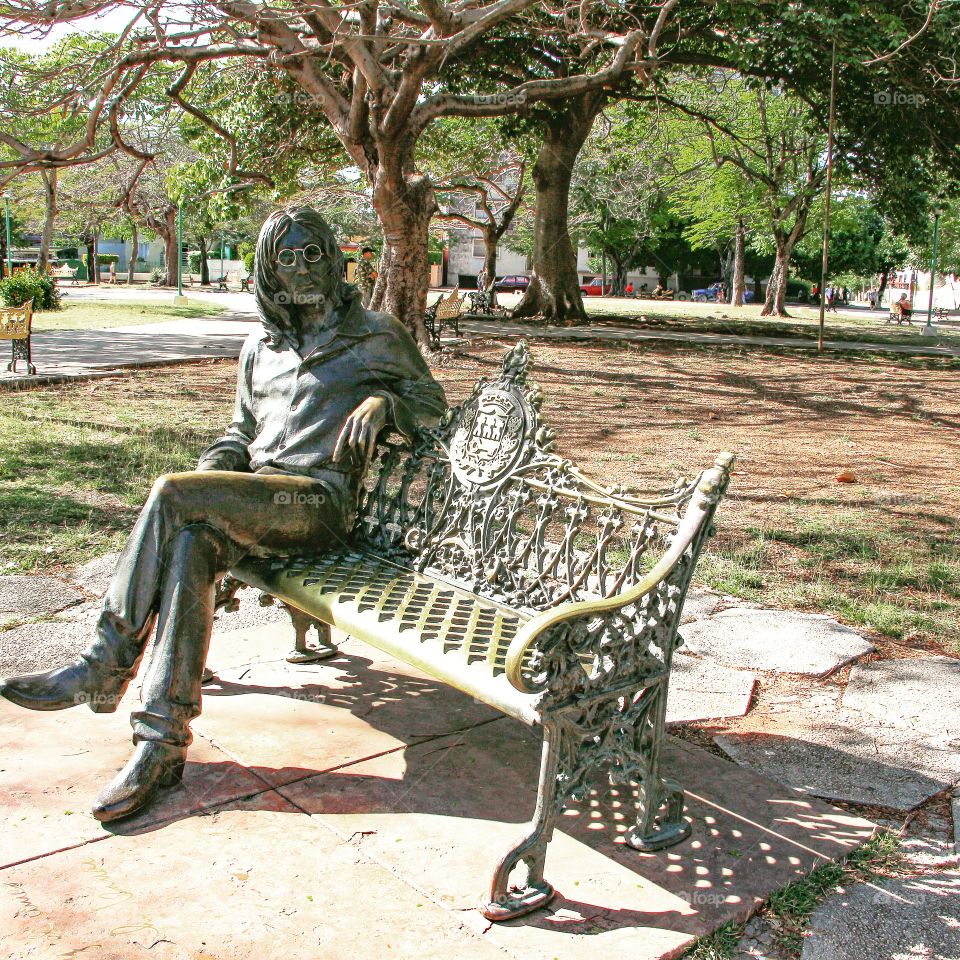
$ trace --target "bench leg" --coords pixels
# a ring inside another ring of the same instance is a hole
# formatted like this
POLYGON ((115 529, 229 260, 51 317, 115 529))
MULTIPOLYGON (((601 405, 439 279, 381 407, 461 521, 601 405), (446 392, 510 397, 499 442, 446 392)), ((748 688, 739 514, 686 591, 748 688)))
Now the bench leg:
POLYGON ((290 615, 296 633, 295 648, 286 657, 287 662, 298 664, 313 663, 335 657, 339 652, 337 646, 331 641, 331 630, 329 626, 297 608, 284 603, 282 605, 290 615), (307 634, 311 626, 316 628, 319 643, 315 646, 308 645, 307 634))
POLYGON ((647 773, 639 784, 638 813, 636 823, 626 834, 625 840, 628 845, 642 852, 656 851, 680 842, 688 837, 692 826, 683 818, 684 802, 684 791, 674 780, 660 776, 661 751, 665 735, 665 713, 667 698, 667 677, 645 693, 654 697, 649 719, 651 737, 643 737, 645 724, 640 723, 640 745, 635 746, 640 767, 647 773))
POLYGON ((559 763, 559 729, 556 721, 544 717, 544 739, 536 810, 526 836, 509 850, 499 863, 494 873, 488 900, 480 905, 480 911, 489 920, 497 922, 522 916, 547 905, 555 894, 554 888, 543 879, 546 850, 553 832, 558 813, 557 792, 557 778, 559 763), (522 862, 527 873, 519 886, 509 886, 510 873, 522 862))

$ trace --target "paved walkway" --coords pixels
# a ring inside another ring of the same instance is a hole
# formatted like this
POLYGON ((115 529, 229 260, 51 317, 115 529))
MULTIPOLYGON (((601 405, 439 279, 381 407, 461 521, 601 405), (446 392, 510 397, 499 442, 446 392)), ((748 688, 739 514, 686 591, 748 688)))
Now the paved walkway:
MULTIPOLYGON (((39 332, 33 336, 33 356, 40 375, 36 378, 10 373, 0 364, 0 385, 101 376, 118 369, 188 361, 202 358, 238 356, 243 341, 257 318, 252 295, 198 290, 186 289, 189 301, 227 306, 228 315, 97 330, 39 332)), ((753 336, 644 329, 603 324, 567 328, 467 318, 460 327, 467 336, 523 337, 585 341, 629 340, 634 342, 657 341, 722 346, 750 346, 816 350, 816 339, 753 336)), ((142 301, 170 303, 173 295, 170 290, 120 287, 112 289, 78 287, 65 289, 68 301, 142 301)), ((960 357, 960 349, 947 346, 919 346, 861 341, 827 341, 828 350, 936 357, 960 357)))
MULTIPOLYGON (((667 749, 672 773, 685 785, 694 837, 681 848, 642 858, 616 840, 625 820, 618 801, 603 793, 565 819, 547 864, 562 895, 549 910, 517 923, 492 929, 471 910, 497 849, 508 844, 530 812, 537 764, 537 738, 491 710, 350 639, 330 663, 296 668, 281 660, 292 636, 283 614, 243 591, 240 612, 218 618, 209 659, 219 680, 207 688, 183 787, 170 792, 156 809, 107 834, 86 812, 100 782, 121 765, 128 747, 127 702, 115 717, 95 717, 84 710, 42 716, 0 702, 0 814, 9 826, 0 849, 0 957, 45 956, 40 944, 56 929, 58 956, 96 942, 109 957, 169 956, 242 957, 263 955, 274 934, 284 938, 285 956, 338 956, 370 926, 394 956, 494 956, 493 946, 516 958, 587 959, 615 946, 643 960, 666 957, 730 919, 743 921, 764 897, 869 836, 872 825, 828 805, 831 799, 887 809, 882 826, 902 833, 908 870, 878 885, 854 885, 824 899, 805 943, 804 958, 842 960, 903 955, 956 960, 949 949, 960 921, 957 878, 960 799, 948 801, 960 782, 960 710, 953 695, 960 681, 960 658, 870 659, 874 648, 854 632, 823 616, 765 609, 700 588, 688 596, 667 712, 672 724, 708 719, 717 744, 735 763, 674 740, 667 749), (176 875, 201 877, 205 898, 177 901, 176 875), (334 890, 366 890, 363 909, 336 910, 334 890), (242 946, 222 916, 245 916, 242 946), (123 892, 106 912, 102 901, 109 883, 123 892), (855 933, 843 918, 856 905, 855 933), (892 907, 901 912, 895 925, 884 921, 892 907)), ((65 577, 0 577, 0 676, 40 670, 73 658, 89 641, 115 558, 106 556, 65 577)), ((759 915, 747 925, 737 957, 779 960, 775 927, 759 915)))
MULTIPOLYGON (((291 626, 245 590, 239 613, 220 616, 208 659, 217 679, 204 689, 204 713, 198 720, 183 783, 134 820, 105 829, 88 815, 90 801, 129 755, 132 690, 115 715, 95 715, 84 708, 49 714, 26 711, 0 700, 0 875, 0 957, 202 958, 220 960, 272 957, 335 958, 359 951, 364 957, 590 960, 613 952, 644 960, 675 957, 694 940, 732 919, 744 919, 759 902, 817 865, 842 855, 872 834, 873 824, 688 744, 670 740, 663 760, 685 787, 693 837, 680 848, 642 856, 622 843, 632 801, 620 791, 599 790, 565 816, 547 855, 547 875, 561 893, 548 909, 509 924, 491 926, 475 910, 499 855, 516 841, 533 810, 540 751, 537 733, 351 639, 342 640, 341 656, 323 664, 293 667, 282 659, 292 640, 291 626)), ((73 578, 87 593, 64 594, 64 583, 40 582, 33 594, 51 620, 0 632, 0 672, 48 667, 87 645, 110 562, 91 564, 73 578)), ((8 586, 1 607, 13 616, 30 600, 20 579, 8 586)))

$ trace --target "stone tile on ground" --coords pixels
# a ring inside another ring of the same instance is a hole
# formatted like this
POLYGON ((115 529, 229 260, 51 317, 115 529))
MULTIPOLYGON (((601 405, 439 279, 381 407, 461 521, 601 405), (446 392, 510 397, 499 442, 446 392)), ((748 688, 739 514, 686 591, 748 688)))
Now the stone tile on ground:
POLYGON ((845 708, 861 711, 888 723, 953 739, 960 747, 960 659, 938 656, 926 658, 883 660, 853 667, 841 702, 845 708))
POLYGON ((406 745, 445 735, 502 717, 498 711, 390 659, 356 640, 343 640, 339 657, 311 665, 290 665, 282 659, 291 645, 286 624, 244 633, 239 646, 241 665, 216 671, 217 680, 204 687, 204 714, 194 722, 194 730, 211 739, 274 786, 303 778, 386 751, 402 750, 406 745))
POLYGON ((884 725, 849 710, 818 716, 807 716, 801 713, 779 715, 761 731, 745 730, 714 737, 715 743, 736 761, 774 780, 818 797, 909 810, 960 780, 960 754, 941 738, 923 736, 914 732, 884 725))
POLYGON ((814 912, 809 925, 810 935, 805 939, 801 960, 920 960, 960 960, 960 872, 950 871, 913 877, 882 879, 869 884, 858 884, 828 897, 814 912))
POLYGON ((0 576, 0 624, 50 615, 83 601, 83 595, 71 585, 55 577, 45 576, 0 576))
POLYGON ((731 669, 713 663, 706 659, 678 653, 674 655, 669 689, 666 718, 668 723, 685 722, 696 720, 741 716, 747 712, 757 679, 753 673, 731 669))
POLYGON ((147 957, 164 960, 288 960, 293 957, 326 960, 348 956, 449 960, 453 957, 502 960, 504 953, 428 898, 367 858, 352 844, 343 843, 270 790, 247 801, 233 802, 207 814, 147 828, 135 835, 117 837, 5 870, 0 892, 0 956, 18 960, 52 960, 69 956, 113 960, 147 957))
MULTIPOLYGON (((25 710, 0 698, 0 821, 5 825, 0 834, 0 867, 110 835, 88 811, 100 790, 127 761, 133 749, 128 714, 135 699, 129 692, 117 713, 95 715, 85 706, 49 713, 25 710)), ((160 802, 139 817, 108 829, 124 832, 157 820, 183 816, 188 812, 267 789, 265 783, 200 737, 191 746, 182 786, 164 792, 160 802)))
POLYGON ((725 598, 721 594, 699 587, 691 587, 687 594, 681 614, 681 625, 697 620, 701 620, 714 614, 725 598))
MULTIPOLYGON (((564 815, 547 854, 546 875, 560 893, 549 910, 490 929, 486 935, 515 956, 580 960, 626 951, 634 960, 675 955, 691 941, 731 918, 745 919, 759 901, 824 860, 842 854, 871 835, 874 825, 779 787, 700 750, 670 740, 665 755, 666 770, 688 788, 688 816, 694 826, 691 839, 657 854, 639 854, 622 841, 630 820, 631 799, 620 790, 608 788, 564 815)), ((343 769, 278 788, 283 795, 346 838, 361 838, 362 849, 453 910, 468 911, 482 898, 498 858, 523 835, 525 822, 533 811, 540 751, 537 734, 506 719, 445 738, 377 757, 343 769)), ((484 923, 477 913, 465 912, 467 922, 484 923)))
POLYGON ((822 676, 873 650, 873 646, 853 630, 826 616, 790 611, 737 607, 686 625, 681 631, 687 652, 708 658, 732 667, 822 676))
POLYGON ((119 557, 119 552, 112 552, 92 560, 74 569, 69 576, 70 581, 92 595, 101 598, 105 593, 119 557))
POLYGON ((46 670, 75 659, 91 642, 95 623, 100 611, 100 601, 88 601, 64 610, 54 619, 28 623, 0 633, 0 678, 46 670))

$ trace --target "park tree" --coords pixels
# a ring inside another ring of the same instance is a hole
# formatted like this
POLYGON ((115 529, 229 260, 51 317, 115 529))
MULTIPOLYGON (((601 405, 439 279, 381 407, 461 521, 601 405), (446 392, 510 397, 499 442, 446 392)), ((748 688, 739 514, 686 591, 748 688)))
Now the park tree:
MULTIPOLYGON (((232 0, 192 8, 189 24, 165 14, 176 4, 142 0, 124 3, 131 13, 131 26, 116 39, 110 56, 101 58, 96 69, 74 69, 72 96, 92 103, 86 136, 48 155, 13 137, 23 165, 81 161, 94 147, 95 132, 108 126, 119 150, 124 137, 111 123, 123 109, 124 102, 156 64, 176 64, 181 73, 169 91, 175 103, 199 119, 214 120, 190 100, 190 86, 202 64, 239 58, 259 61, 268 70, 285 75, 317 104, 351 162, 366 174, 386 241, 381 268, 388 276, 385 307, 421 330, 428 278, 428 232, 437 203, 432 182, 416 168, 416 142, 431 123, 444 116, 498 116, 517 112, 530 103, 578 95, 587 90, 598 90, 632 67, 641 42, 651 53, 675 3, 643 4, 643 15, 628 26, 620 12, 600 6, 549 8, 532 0, 498 0, 470 3, 343 7, 322 3, 282 6, 232 0), (566 75, 526 80, 492 89, 453 91, 442 84, 447 65, 511 20, 521 20, 529 10, 536 10, 536 31, 580 37, 591 54, 566 75)), ((5 8, 14 12, 8 23, 45 30, 88 14, 86 6, 40 0, 16 0, 5 8)), ((100 10, 120 6, 119 2, 97 4, 100 10)), ((233 156, 229 172, 236 176, 238 168, 233 156)))
POLYGON ((523 150, 504 143, 502 126, 490 120, 467 122, 457 119, 437 123, 425 140, 429 142, 430 154, 420 160, 433 178, 441 208, 436 219, 441 222, 459 224, 479 234, 484 242, 484 270, 488 285, 492 285, 497 275, 498 248, 503 237, 511 228, 524 201, 529 184, 527 173, 528 156, 523 150))
MULTIPOLYGON (((193 83, 204 74, 245 61, 288 80, 314 103, 349 159, 367 178, 385 238, 386 307, 416 326, 426 296, 429 222, 436 208, 435 189, 416 164, 416 143, 433 122, 446 116, 489 117, 543 112, 543 148, 532 173, 538 189, 533 279, 524 308, 554 315, 582 313, 566 219, 569 180, 578 147, 589 131, 588 117, 609 100, 668 83, 670 71, 722 67, 797 90, 821 112, 829 37, 838 39, 852 97, 895 83, 928 93, 933 107, 916 132, 900 138, 914 143, 921 134, 939 138, 938 149, 948 142, 958 123, 947 102, 956 50, 956 5, 933 4, 931 17, 896 0, 775 0, 760 6, 750 0, 705 4, 698 0, 643 0, 629 7, 573 4, 553 6, 538 0, 456 0, 411 6, 380 3, 338 6, 318 0, 277 6, 253 0, 223 0, 191 6, 189 19, 180 16, 181 5, 163 0, 101 0, 96 10, 128 10, 132 19, 105 55, 73 61, 59 73, 64 89, 49 108, 84 105, 84 134, 63 148, 43 151, 10 133, 0 139, 16 156, 0 165, 21 172, 91 161, 101 149, 125 150, 122 119, 138 88, 159 70, 178 73, 167 89, 174 103, 232 141, 227 173, 238 180, 258 174, 239 165, 238 134, 193 100, 193 83)), ((7 28, 45 32, 91 13, 92 5, 64 0, 7 0, 0 10, 7 28)), ((886 148, 894 138, 874 132, 873 143, 886 148)))

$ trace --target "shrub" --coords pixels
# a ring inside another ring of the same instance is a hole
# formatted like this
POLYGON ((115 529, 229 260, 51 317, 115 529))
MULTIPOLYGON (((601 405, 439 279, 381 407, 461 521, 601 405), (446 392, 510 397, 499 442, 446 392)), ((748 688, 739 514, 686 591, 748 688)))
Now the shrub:
POLYGON ((252 274, 254 269, 254 250, 249 251, 244 253, 242 258, 243 260, 244 266, 248 274, 252 274))
POLYGON ((150 282, 154 284, 159 284, 163 281, 165 274, 163 269, 156 267, 151 271, 150 278, 150 282))
POLYGON ((53 278, 48 274, 38 272, 31 268, 22 268, 0 281, 0 298, 6 306, 21 306, 29 300, 33 301, 33 310, 61 310, 60 293, 53 278))
POLYGON ((201 255, 199 251, 190 251, 188 254, 188 271, 192 274, 200 274, 202 269, 201 262, 201 255))

